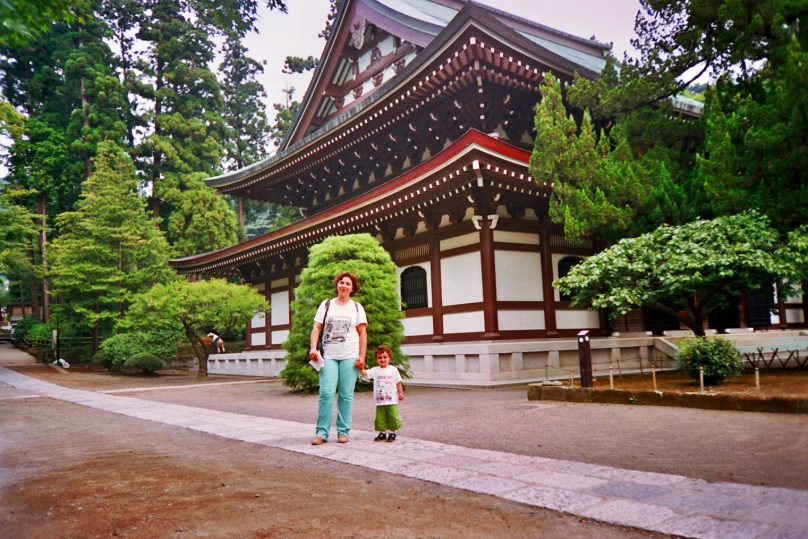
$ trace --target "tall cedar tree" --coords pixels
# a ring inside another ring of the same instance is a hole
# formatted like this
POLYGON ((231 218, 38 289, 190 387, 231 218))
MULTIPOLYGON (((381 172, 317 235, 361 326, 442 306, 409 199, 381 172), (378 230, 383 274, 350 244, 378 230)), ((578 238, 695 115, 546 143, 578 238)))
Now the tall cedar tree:
POLYGON ((138 182, 132 160, 116 145, 106 141, 98 146, 98 154, 94 160, 94 171, 84 183, 81 198, 76 211, 63 213, 58 217, 57 224, 61 234, 51 245, 51 273, 52 291, 58 302, 54 307, 54 314, 72 328, 92 331, 97 349, 99 340, 110 335, 115 323, 125 311, 133 295, 159 282, 166 282, 173 274, 167 262, 168 246, 162 234, 148 215, 146 201, 136 193, 138 182))
POLYGON ((152 188, 152 205, 154 216, 163 218, 167 238, 173 247, 174 254, 180 256, 207 251, 233 244, 236 240, 237 224, 235 215, 223 199, 204 184, 203 179, 217 174, 223 156, 224 124, 222 117, 224 104, 216 77, 209 67, 214 57, 214 48, 204 25, 193 23, 190 1, 155 0, 147 4, 147 15, 137 35, 149 46, 141 67, 153 85, 141 87, 143 98, 152 102, 151 123, 153 130, 146 138, 140 153, 148 160, 147 176, 152 188))
POLYGON ((336 296, 334 278, 341 272, 348 271, 357 275, 361 290, 352 297, 364 306, 368 320, 368 346, 366 359, 369 365, 375 365, 374 348, 385 343, 393 349, 392 363, 400 367, 403 376, 408 376, 407 359, 399 349, 403 338, 403 327, 400 321, 403 316, 400 306, 395 268, 388 252, 370 234, 353 234, 342 236, 333 236, 310 248, 308 264, 301 274, 301 282, 295 290, 295 299, 292 303, 292 327, 284 346, 287 351, 287 363, 281 374, 287 385, 293 388, 308 391, 314 390, 318 385, 318 376, 308 363, 308 355, 313 319, 321 302, 336 296))

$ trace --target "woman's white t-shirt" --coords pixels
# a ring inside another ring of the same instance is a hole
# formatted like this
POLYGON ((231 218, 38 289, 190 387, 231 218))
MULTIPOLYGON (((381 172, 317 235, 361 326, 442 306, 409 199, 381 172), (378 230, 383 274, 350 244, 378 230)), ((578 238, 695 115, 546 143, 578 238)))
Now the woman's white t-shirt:
POLYGON ((323 325, 322 334, 324 358, 341 360, 346 359, 357 359, 359 355, 359 336, 356 328, 361 324, 367 324, 366 314, 361 304, 350 300, 344 305, 338 305, 336 297, 330 300, 326 321, 324 321, 326 300, 321 303, 313 320, 323 325))

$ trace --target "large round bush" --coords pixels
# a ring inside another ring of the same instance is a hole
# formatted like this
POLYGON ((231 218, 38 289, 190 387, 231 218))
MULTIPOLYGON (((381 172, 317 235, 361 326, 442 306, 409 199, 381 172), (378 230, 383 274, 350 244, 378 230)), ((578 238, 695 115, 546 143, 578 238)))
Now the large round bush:
POLYGON ((177 335, 169 331, 156 331, 149 332, 137 332, 119 333, 103 341, 100 349, 107 353, 111 365, 115 367, 123 366, 127 359, 138 353, 146 352, 157 356, 163 360, 168 360, 176 356, 177 335))
POLYGON ((688 373, 693 378, 698 379, 700 366, 704 368, 704 381, 706 385, 717 385, 722 383, 726 377, 741 373, 741 360, 731 340, 719 337, 697 337, 678 342, 680 369, 688 373))
POLYGON ((126 360, 124 364, 124 368, 129 369, 138 369, 147 374, 153 374, 158 370, 162 368, 162 361, 155 355, 147 353, 138 353, 126 360))
POLYGON ((288 386, 300 390, 312 391, 318 387, 319 381, 318 373, 308 364, 308 355, 312 325, 318 306, 322 301, 336 296, 334 277, 344 271, 356 274, 361 289, 352 298, 363 305, 368 319, 368 341, 366 359, 368 368, 375 365, 374 350, 377 345, 386 344, 393 349, 392 364, 398 366, 404 377, 408 376, 407 357, 400 351, 400 344, 403 339, 403 327, 400 321, 403 315, 399 307, 398 283, 395 266, 388 252, 370 235, 365 233, 330 237, 310 249, 308 262, 301 274, 301 281, 295 292, 295 299, 292 303, 292 327, 284 346, 287 352, 287 364, 280 374, 288 386))

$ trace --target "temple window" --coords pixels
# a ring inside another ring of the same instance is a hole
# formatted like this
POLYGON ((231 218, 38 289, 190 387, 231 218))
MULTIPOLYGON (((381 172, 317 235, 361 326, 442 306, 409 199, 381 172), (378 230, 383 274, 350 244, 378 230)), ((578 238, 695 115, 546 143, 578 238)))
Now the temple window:
POLYGON ((423 308, 428 306, 427 297, 427 277, 425 268, 413 266, 404 270, 401 275, 401 298, 405 309, 423 308))

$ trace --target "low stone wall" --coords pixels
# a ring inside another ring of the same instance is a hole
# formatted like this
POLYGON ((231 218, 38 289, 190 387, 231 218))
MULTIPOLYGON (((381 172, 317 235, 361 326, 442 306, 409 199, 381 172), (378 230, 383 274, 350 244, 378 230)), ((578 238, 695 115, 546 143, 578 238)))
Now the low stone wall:
POLYGON ((767 397, 756 397, 752 395, 740 395, 720 394, 708 392, 702 393, 690 392, 686 393, 636 390, 583 388, 559 386, 544 386, 540 384, 529 384, 528 389, 528 400, 535 400, 592 403, 648 405, 686 407, 706 409, 784 413, 808 413, 808 399, 802 398, 767 397))
MULTIPOLYGON (((549 339, 545 340, 492 341, 467 343, 443 343, 403 345, 402 350, 409 358, 411 377, 406 383, 413 385, 451 387, 493 387, 503 385, 519 385, 542 380, 568 379, 571 371, 574 378, 579 378, 578 344, 576 339, 549 339)), ((648 370, 653 363, 659 370, 675 368, 676 347, 663 338, 643 337, 598 338, 591 340, 591 352, 594 376, 607 376, 611 365, 615 373, 648 370)), ((211 355, 208 362, 208 373, 253 376, 277 376, 285 365, 285 350, 271 350, 211 355)))

